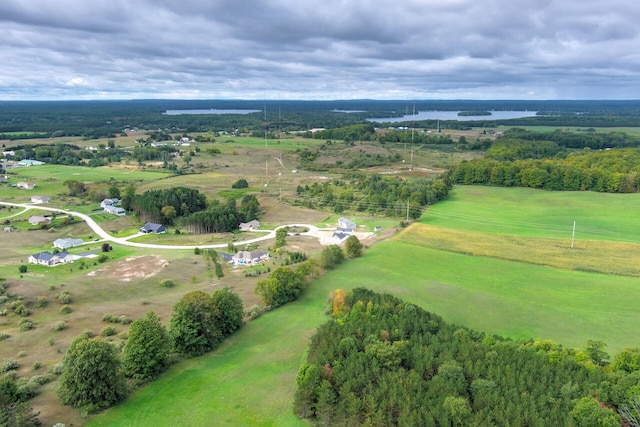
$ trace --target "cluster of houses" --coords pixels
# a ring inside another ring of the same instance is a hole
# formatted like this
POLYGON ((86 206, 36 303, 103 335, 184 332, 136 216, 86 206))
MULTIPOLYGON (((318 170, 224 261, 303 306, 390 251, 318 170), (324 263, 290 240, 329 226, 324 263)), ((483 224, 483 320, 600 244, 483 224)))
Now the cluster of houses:
POLYGON ((82 239, 66 238, 60 238, 53 241, 54 250, 53 252, 45 251, 28 256, 28 262, 31 264, 43 265, 48 267, 52 267, 63 264, 71 263, 81 258, 82 256, 70 254, 67 249, 83 245, 82 239))

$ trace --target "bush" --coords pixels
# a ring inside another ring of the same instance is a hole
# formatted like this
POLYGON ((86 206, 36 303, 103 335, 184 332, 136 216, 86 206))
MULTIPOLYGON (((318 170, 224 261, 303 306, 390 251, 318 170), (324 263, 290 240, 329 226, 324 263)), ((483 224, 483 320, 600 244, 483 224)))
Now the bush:
POLYGON ((117 322, 121 324, 126 325, 130 324, 134 321, 133 320, 131 317, 124 315, 122 315, 117 318, 117 322))
POLYGON ((163 279, 160 284, 162 287, 171 288, 175 286, 174 282, 172 280, 168 279, 163 279))
POLYGON ((45 308, 48 304, 48 299, 44 296, 38 296, 36 299, 35 303, 35 307, 38 308, 45 308))
POLYGON ((97 262, 100 263, 105 263, 109 258, 110 257, 106 254, 102 254, 97 258, 97 262))
POLYGON ((13 359, 4 359, 0 365, 0 373, 5 373, 13 370, 17 370, 19 368, 19 364, 17 360, 13 359))
POLYGON ((63 330, 67 327, 67 323, 64 321, 58 321, 54 323, 53 328, 54 331, 59 331, 63 330))
POLYGON ((31 314, 29 309, 25 306, 23 302, 20 301, 15 305, 13 309, 14 313, 20 316, 25 317, 29 316, 31 314))
POLYGON ((105 337, 113 336, 117 334, 117 330, 112 326, 107 326, 103 328, 101 332, 101 335, 105 337))
POLYGON ((73 311, 71 306, 67 304, 66 304, 62 306, 59 311, 62 314, 68 314, 72 312, 73 311))
POLYGON ((114 315, 110 314, 104 314, 102 318, 103 323, 104 322, 110 323, 114 323, 118 320, 117 319, 114 315))
POLYGON ((28 269, 27 265, 20 265, 18 269, 19 271, 19 273, 23 274, 27 272, 28 270, 28 269))
POLYGON ((35 326, 34 322, 30 319, 22 319, 19 324, 19 328, 22 332, 31 330, 35 328, 35 326))
POLYGON ((18 352, 18 357, 22 358, 27 356, 27 352, 23 350, 18 352))
POLYGON ((236 189, 247 188, 249 187, 249 185, 246 179, 240 178, 242 179, 237 180, 233 185, 232 183, 232 188, 236 189))
POLYGON ((0 332, 0 341, 6 340, 6 339, 10 338, 10 335, 9 334, 4 332, 0 332))
POLYGON ((40 369, 42 365, 40 361, 34 361, 34 363, 32 365, 32 369, 36 371, 40 369))
POLYGON ((67 304, 71 303, 72 300, 70 295, 68 291, 64 291, 59 293, 58 293, 56 297, 57 297, 59 303, 62 304, 67 304))

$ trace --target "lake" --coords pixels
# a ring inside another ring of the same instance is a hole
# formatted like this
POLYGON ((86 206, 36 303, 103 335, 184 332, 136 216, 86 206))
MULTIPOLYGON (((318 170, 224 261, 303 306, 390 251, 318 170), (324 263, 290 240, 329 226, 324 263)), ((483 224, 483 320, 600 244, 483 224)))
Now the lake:
POLYGON ((190 114, 194 115, 201 114, 214 114, 218 115, 223 114, 247 114, 259 112, 263 110, 245 109, 215 109, 190 109, 184 110, 167 110, 162 114, 169 115, 175 115, 190 114))
POLYGON ((492 120, 502 120, 537 116, 536 115, 537 111, 501 111, 491 110, 492 115, 472 116, 458 116, 459 111, 421 111, 413 115, 405 115, 401 117, 375 118, 369 118, 368 121, 375 122, 405 122, 415 120, 444 120, 467 121, 492 120))

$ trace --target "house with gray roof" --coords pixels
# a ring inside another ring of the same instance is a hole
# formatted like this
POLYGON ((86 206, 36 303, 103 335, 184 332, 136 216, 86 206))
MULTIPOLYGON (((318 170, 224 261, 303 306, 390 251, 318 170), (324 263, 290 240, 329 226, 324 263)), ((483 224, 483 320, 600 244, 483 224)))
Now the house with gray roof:
POLYGON ((149 234, 161 234, 166 232, 166 229, 164 225, 153 223, 146 223, 138 230, 142 233, 149 234))
POLYGON ((235 265, 252 265, 260 262, 269 258, 269 253, 265 251, 261 250, 254 250, 252 251, 240 251, 233 255, 231 262, 235 265))
POLYGON ((357 227, 357 226, 354 222, 347 218, 343 217, 342 217, 338 219, 338 229, 342 229, 345 231, 350 230, 352 233, 357 227))
POLYGON ((53 244, 54 247, 60 249, 66 249, 75 247, 80 246, 83 244, 83 240, 78 238, 77 239, 71 238, 59 238, 54 241, 53 244))
POLYGON ((32 264, 42 265, 50 267, 73 262, 79 258, 71 254, 65 250, 57 253, 52 253, 45 251, 35 254, 29 256, 28 261, 31 265, 32 264))

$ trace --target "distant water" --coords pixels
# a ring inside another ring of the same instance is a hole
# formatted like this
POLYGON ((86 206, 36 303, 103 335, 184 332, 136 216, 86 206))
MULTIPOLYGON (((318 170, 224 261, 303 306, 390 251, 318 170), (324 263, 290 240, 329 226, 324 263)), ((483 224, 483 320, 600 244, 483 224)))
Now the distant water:
POLYGON ((192 114, 190 115, 214 114, 218 115, 225 114, 248 114, 262 111, 263 110, 245 109, 188 109, 184 110, 167 110, 162 114, 169 115, 175 115, 192 114))
POLYGON ((350 113, 361 113, 366 111, 364 110, 354 110, 338 109, 334 109, 330 111, 332 112, 345 113, 349 114, 350 113))
POLYGON ((369 118, 368 121, 375 122, 405 122, 415 120, 444 120, 467 121, 492 120, 502 120, 537 116, 536 115, 537 111, 495 111, 490 111, 492 115, 472 116, 459 116, 458 113, 462 111, 421 111, 413 115, 405 115, 401 117, 375 118, 369 118))

